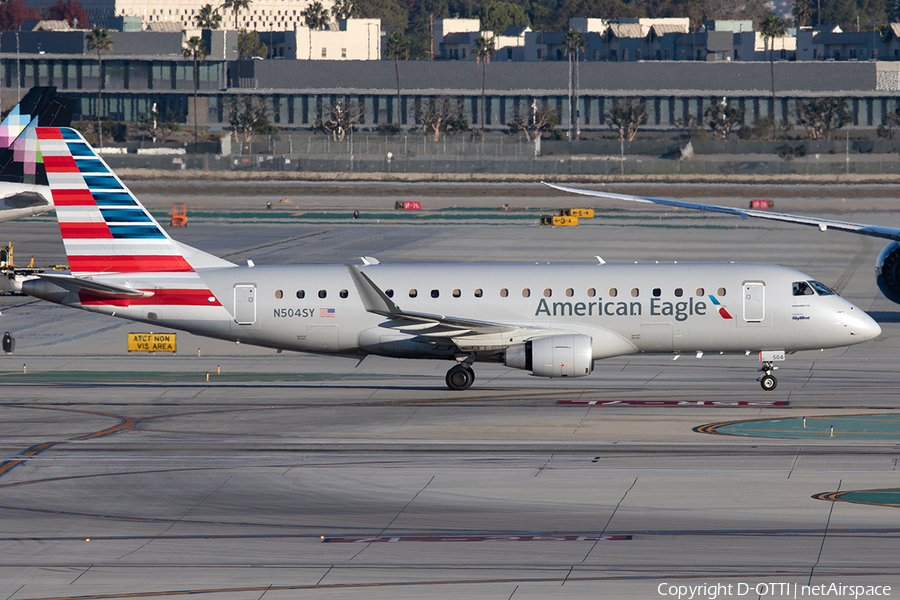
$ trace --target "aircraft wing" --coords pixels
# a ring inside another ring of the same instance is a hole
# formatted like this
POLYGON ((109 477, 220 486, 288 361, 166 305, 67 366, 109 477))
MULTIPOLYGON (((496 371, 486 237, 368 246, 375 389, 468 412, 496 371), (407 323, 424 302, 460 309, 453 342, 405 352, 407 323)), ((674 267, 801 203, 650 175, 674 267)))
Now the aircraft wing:
POLYGON ((900 241, 900 228, 895 228, 853 223, 849 222, 786 214, 754 209, 743 209, 731 207, 629 195, 600 191, 573 188, 542 182, 549 187, 562 191, 583 195, 644 203, 650 203, 709 212, 715 212, 734 215, 744 219, 751 217, 799 224, 818 227, 822 232, 831 229, 845 231, 870 236, 900 241))
POLYGON ((515 331, 522 331, 520 327, 498 323, 487 322, 442 315, 404 311, 395 303, 356 265, 346 265, 367 311, 392 319, 387 327, 409 333, 431 337, 453 338, 460 336, 485 335, 507 333, 515 331))

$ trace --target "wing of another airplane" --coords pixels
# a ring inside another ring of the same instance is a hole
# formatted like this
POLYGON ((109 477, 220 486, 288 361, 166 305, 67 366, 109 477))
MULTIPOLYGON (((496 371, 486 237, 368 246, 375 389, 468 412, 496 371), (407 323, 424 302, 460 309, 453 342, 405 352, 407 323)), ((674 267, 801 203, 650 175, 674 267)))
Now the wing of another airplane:
POLYGON ((549 187, 566 192, 583 195, 642 203, 650 203, 681 208, 735 215, 743 219, 750 217, 786 222, 818 227, 822 231, 832 229, 898 241, 900 241, 900 228, 886 227, 810 217, 750 209, 743 209, 731 207, 629 195, 593 190, 588 190, 573 188, 542 182, 549 187))

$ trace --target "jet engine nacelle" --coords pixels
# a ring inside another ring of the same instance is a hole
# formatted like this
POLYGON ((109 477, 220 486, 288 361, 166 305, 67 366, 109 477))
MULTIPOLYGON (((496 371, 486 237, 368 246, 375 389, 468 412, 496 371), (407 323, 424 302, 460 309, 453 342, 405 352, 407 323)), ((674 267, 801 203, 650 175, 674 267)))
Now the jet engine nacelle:
POLYGON ((900 303, 900 242, 894 241, 883 248, 877 260, 876 265, 877 283, 882 292, 887 298, 896 303, 900 303))
POLYGON ((593 368, 592 345, 592 337, 580 334, 559 334, 534 339, 508 348, 505 354, 505 364, 510 367, 528 370, 535 376, 548 377, 581 377, 590 374, 593 368))

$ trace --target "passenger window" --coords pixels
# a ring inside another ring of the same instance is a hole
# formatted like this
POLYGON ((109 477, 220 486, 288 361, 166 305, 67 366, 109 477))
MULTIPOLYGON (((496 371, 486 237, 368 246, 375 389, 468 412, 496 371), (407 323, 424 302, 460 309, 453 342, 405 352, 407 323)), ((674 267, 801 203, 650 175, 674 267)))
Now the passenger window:
POLYGON ((594 297, 596 296, 596 292, 595 288, 588 288, 586 294, 589 297, 594 297))
POLYGON ((654 297, 661 297, 661 289, 659 288, 654 288, 652 291, 653 298, 654 297))
POLYGON ((567 297, 571 297, 574 295, 574 291, 572 288, 568 288, 565 293, 567 297))
POLYGON ((474 296, 477 298, 481 298, 483 295, 483 290, 480 288, 476 288, 474 291, 474 296))
POLYGON ((683 289, 681 288, 676 288, 674 291, 674 295, 677 297, 682 297, 683 295, 683 289))
POLYGON ((432 290, 431 291, 431 297, 434 298, 438 298, 439 296, 439 290, 434 289, 432 290))
POLYGON ((415 298, 417 295, 417 290, 415 289, 410 289, 409 292, 409 297, 411 298, 415 298))
POLYGON ((612 298, 617 297, 617 289, 615 288, 610 288, 608 291, 608 296, 612 298))
POLYGON ((696 296, 701 297, 705 295, 705 292, 704 288, 701 287, 696 289, 696 296))
POLYGON ((717 295, 720 297, 724 297, 726 294, 726 290, 724 287, 720 287, 717 291, 717 295))
POLYGON ((455 298, 459 298, 461 295, 461 291, 458 289, 453 289, 452 294, 453 297, 455 298))
POLYGON ((392 298, 394 294, 394 290, 390 289, 386 289, 385 291, 385 295, 390 298, 392 298))
POLYGON ((522 291, 522 297, 526 298, 530 297, 530 289, 526 288, 523 288, 522 291))
POLYGON ((274 294, 275 298, 278 299, 282 299, 283 295, 283 294, 282 290, 276 290, 274 294))
POLYGON ((303 290, 298 290, 296 293, 296 297, 299 299, 304 299, 305 297, 305 291, 303 290))
POLYGON ((348 297, 348 290, 344 289, 341 289, 339 293, 340 298, 344 298, 344 299, 348 297))
POLYGON ((504 298, 508 296, 508 291, 506 288, 502 288, 499 293, 501 298, 502 297, 504 298))
POLYGON ((639 297, 639 289, 637 288, 632 288, 631 292, 631 296, 634 297, 639 297))
POLYGON ((543 296, 548 298, 552 296, 552 292, 551 289, 548 288, 543 290, 543 296))
POLYGON ((328 293, 324 290, 319 290, 318 293, 318 297, 323 299, 326 298, 327 294, 328 293))

